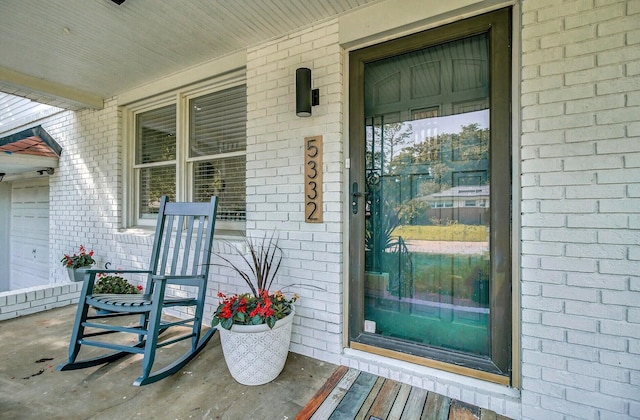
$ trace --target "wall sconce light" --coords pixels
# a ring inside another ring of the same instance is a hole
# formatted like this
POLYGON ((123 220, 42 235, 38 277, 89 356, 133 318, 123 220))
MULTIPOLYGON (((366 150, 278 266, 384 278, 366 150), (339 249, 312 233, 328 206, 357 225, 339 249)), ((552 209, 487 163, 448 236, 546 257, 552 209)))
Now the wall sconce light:
POLYGON ((41 170, 37 170, 36 172, 40 175, 44 175, 45 173, 49 175, 53 175, 55 172, 54 168, 49 167, 49 168, 41 170))
POLYGON ((0 182, 2 181, 5 175, 5 173, 0 173, 0 182))
POLYGON ((307 117, 312 116, 311 107, 319 105, 319 89, 311 89, 311 70, 308 68, 298 68, 296 71, 296 115, 300 117, 307 117))

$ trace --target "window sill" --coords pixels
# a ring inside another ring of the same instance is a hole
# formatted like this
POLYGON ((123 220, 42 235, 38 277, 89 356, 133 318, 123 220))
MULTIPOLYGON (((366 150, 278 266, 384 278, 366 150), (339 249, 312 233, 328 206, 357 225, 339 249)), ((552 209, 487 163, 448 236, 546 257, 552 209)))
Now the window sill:
MULTIPOLYGON (((126 244, 143 245, 152 246, 155 232, 155 226, 139 226, 130 228, 123 229, 114 234, 114 239, 119 243, 126 244)), ((232 242, 241 242, 243 232, 224 230, 216 231, 214 235, 214 242, 222 240, 232 242)))

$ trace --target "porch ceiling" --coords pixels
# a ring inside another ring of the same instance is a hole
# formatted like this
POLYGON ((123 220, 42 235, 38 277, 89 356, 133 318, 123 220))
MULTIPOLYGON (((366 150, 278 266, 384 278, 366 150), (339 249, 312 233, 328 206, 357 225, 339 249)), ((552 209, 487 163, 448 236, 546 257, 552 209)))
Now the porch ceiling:
POLYGON ((0 91, 67 109, 101 108, 103 100, 160 78, 310 25, 383 0, 271 0, 249 1, 215 0, 127 0, 120 6, 109 0, 71 0, 59 1, 21 0, 0 3, 0 91))

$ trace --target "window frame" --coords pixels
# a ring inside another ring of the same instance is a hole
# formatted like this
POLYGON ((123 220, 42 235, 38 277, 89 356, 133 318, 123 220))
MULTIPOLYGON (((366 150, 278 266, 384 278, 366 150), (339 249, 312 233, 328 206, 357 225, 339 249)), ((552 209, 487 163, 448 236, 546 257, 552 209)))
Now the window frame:
MULTIPOLYGON (((211 79, 203 82, 183 87, 130 104, 123 108, 123 122, 125 143, 124 156, 124 195, 123 200, 124 210, 123 227, 132 228, 142 228, 155 226, 156 218, 149 219, 140 217, 140 169, 151 164, 136 164, 137 126, 137 115, 170 105, 176 105, 176 157, 175 161, 176 175, 176 201, 193 201, 193 188, 194 162, 234 156, 247 156, 246 145, 244 150, 218 155, 209 155, 202 157, 189 157, 189 104, 192 99, 246 84, 246 77, 243 71, 238 71, 224 77, 211 79)), ((216 220, 216 231, 227 232, 232 235, 245 232, 246 226, 246 220, 240 221, 216 220)))

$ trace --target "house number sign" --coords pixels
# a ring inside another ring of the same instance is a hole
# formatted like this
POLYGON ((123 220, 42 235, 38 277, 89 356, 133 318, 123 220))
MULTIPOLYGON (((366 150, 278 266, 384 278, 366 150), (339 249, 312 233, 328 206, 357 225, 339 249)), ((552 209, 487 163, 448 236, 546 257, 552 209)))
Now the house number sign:
POLYGON ((304 176, 305 187, 304 191, 305 197, 305 222, 310 223, 321 223, 323 220, 323 197, 322 192, 323 186, 322 169, 323 143, 322 136, 317 136, 305 137, 304 142, 305 169, 304 176))

